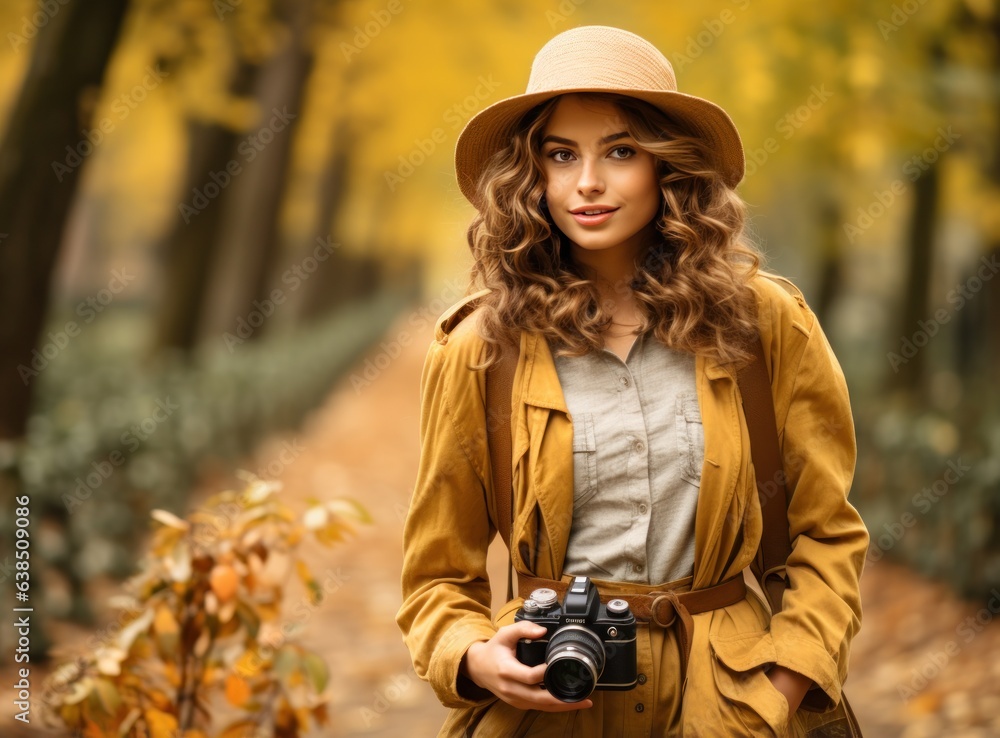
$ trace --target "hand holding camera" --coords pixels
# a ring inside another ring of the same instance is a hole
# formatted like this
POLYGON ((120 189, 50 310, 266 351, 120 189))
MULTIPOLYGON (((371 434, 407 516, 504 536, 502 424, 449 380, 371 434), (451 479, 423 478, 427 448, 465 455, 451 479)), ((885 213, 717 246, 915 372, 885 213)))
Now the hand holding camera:
POLYGON ((554 590, 536 589, 516 613, 514 623, 499 629, 490 641, 474 643, 468 650, 462 664, 462 673, 506 702, 521 709, 563 711, 590 707, 594 703, 588 698, 594 690, 630 690, 637 684, 636 647, 636 619, 623 599, 601 604, 596 586, 586 577, 575 577, 560 607, 554 590))
POLYGON ((637 685, 636 620, 627 603, 620 599, 613 599, 605 605, 600 602, 598 590, 588 577, 578 576, 572 580, 560 607, 555 590, 535 589, 515 615, 515 622, 531 622, 545 627, 545 635, 532 639, 523 637, 517 644, 517 659, 530 667, 545 664, 543 683, 551 694, 564 702, 571 703, 586 699, 595 690, 631 690, 637 685))
POLYGON ((594 704, 589 700, 572 703, 563 702, 544 689, 540 688, 546 668, 544 664, 530 667, 518 661, 515 655, 515 645, 520 639, 542 637, 547 633, 545 627, 523 620, 503 627, 488 641, 474 643, 468 650, 462 663, 462 673, 479 686, 488 690, 504 701, 519 709, 558 712, 587 708, 594 704))

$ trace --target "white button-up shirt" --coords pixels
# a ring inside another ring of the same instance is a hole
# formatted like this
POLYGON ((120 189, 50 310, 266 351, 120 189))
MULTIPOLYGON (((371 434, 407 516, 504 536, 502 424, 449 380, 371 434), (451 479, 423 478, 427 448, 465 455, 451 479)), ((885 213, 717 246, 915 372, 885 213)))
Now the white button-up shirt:
POLYGON ((578 357, 554 356, 556 369, 573 423, 574 487, 576 496, 564 572, 608 580, 660 584, 687 577, 693 573, 695 518, 704 452, 704 438, 695 382, 695 356, 667 348, 651 335, 637 338, 624 361, 608 349, 578 357))

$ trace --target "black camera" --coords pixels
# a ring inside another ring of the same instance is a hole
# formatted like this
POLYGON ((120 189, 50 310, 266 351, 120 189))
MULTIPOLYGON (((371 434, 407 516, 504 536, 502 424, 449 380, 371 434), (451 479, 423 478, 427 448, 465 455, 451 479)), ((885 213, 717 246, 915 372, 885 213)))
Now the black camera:
POLYGON ((529 666, 547 663, 543 682, 549 692, 564 702, 577 702, 587 698, 595 689, 623 691, 633 689, 637 682, 636 639, 636 620, 627 603, 619 598, 601 604, 597 587, 586 576, 577 576, 571 582, 560 607, 555 590, 544 588, 534 590, 515 615, 515 621, 527 620, 546 627, 546 635, 538 639, 521 639, 516 645, 516 655, 519 661, 529 666))

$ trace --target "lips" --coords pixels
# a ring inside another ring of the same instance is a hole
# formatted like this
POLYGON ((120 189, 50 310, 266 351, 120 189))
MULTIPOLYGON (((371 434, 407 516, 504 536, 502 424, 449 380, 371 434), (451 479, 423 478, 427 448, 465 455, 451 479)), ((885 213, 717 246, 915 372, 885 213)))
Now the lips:
POLYGON ((603 223, 610 219, 619 208, 615 207, 600 205, 590 205, 577 208, 570 211, 574 219, 580 224, 584 226, 595 226, 603 223))

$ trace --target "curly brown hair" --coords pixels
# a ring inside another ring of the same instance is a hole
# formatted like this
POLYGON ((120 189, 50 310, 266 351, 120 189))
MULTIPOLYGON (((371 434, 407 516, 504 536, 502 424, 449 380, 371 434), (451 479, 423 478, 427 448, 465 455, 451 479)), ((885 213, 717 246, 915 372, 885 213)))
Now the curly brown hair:
MULTIPOLYGON (((656 157, 662 197, 657 229, 663 238, 637 256, 634 275, 629 284, 615 285, 615 290, 632 290, 640 316, 639 334, 651 333, 664 344, 678 350, 715 357, 725 363, 740 362, 750 357, 746 347, 756 335, 756 305, 750 282, 761 266, 761 255, 744 234, 747 206, 711 165, 712 155, 704 141, 656 108, 640 100, 611 93, 585 93, 584 97, 611 102, 618 108, 636 145, 656 157)), ((572 260, 568 239, 557 229, 543 202, 546 186, 541 157, 541 138, 559 96, 529 111, 516 128, 509 143, 491 158, 477 183, 484 205, 468 228, 467 237, 474 259, 470 291, 491 288, 481 301, 480 331, 487 343, 484 367, 496 360, 501 342, 516 342, 522 329, 541 333, 561 355, 580 355, 603 348, 602 334, 613 320, 595 285, 572 260)))

